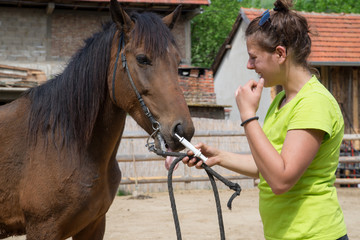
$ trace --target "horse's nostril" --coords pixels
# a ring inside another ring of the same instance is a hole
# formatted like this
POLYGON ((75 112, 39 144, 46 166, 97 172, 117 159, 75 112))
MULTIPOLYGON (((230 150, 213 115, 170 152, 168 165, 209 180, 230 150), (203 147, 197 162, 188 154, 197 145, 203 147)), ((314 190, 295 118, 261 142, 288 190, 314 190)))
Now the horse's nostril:
POLYGON ((184 129, 182 125, 183 124, 177 124, 174 129, 174 133, 176 133, 180 136, 184 137, 185 131, 184 133, 184 129))

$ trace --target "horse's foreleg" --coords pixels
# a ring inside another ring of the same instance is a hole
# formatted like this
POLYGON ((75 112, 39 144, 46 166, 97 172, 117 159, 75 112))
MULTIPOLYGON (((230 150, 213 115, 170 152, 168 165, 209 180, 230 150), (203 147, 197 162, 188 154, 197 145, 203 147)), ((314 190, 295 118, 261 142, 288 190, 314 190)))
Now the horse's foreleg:
POLYGON ((94 222, 90 224, 80 232, 74 236, 73 235, 73 240, 102 240, 105 232, 105 214, 104 216, 98 219, 94 222))
POLYGON ((62 240, 64 239, 60 236, 60 232, 55 230, 57 228, 53 227, 57 224, 53 223, 48 224, 48 221, 47 223, 41 224, 28 224, 26 227, 26 240, 62 240))

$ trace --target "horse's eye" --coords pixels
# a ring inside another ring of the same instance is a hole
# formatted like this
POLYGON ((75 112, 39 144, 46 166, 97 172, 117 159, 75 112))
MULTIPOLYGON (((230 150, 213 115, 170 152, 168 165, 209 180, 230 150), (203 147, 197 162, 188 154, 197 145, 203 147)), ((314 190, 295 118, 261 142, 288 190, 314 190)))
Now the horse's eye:
POLYGON ((146 55, 140 54, 142 55, 137 55, 136 58, 137 62, 142 65, 152 65, 151 62, 151 61, 146 55))

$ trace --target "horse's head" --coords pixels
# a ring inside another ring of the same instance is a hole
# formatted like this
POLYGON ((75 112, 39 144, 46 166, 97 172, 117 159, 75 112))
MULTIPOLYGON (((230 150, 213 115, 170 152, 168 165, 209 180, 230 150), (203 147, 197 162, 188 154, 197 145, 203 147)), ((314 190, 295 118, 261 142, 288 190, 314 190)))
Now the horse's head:
POLYGON ((150 111, 154 121, 157 121, 160 125, 161 138, 155 138, 156 148, 160 148, 165 143, 167 148, 173 151, 178 151, 184 149, 175 136, 175 133, 190 140, 194 133, 194 127, 190 115, 189 110, 178 82, 178 66, 180 62, 180 54, 170 31, 180 14, 180 6, 172 13, 162 19, 156 15, 151 13, 145 13, 141 14, 135 13, 128 15, 121 7, 116 0, 112 0, 110 9, 112 18, 116 24, 118 29, 118 34, 115 34, 112 46, 111 62, 109 67, 110 72, 108 82, 110 94, 114 104, 128 112, 137 122, 144 129, 151 135, 154 131, 154 124, 144 112, 136 94, 136 90, 144 101, 150 111), (127 66, 124 66, 123 61, 126 57, 127 66), (134 86, 130 83, 132 78, 134 86), (162 144, 161 137, 165 140, 162 144), (126 69, 128 66, 128 73, 126 69))

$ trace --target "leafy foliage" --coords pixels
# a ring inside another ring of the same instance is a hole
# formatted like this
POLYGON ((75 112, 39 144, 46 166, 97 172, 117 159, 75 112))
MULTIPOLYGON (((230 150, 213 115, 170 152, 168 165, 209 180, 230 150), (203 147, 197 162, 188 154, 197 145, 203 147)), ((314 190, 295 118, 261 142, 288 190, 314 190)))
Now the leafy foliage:
POLYGON ((299 11, 314 12, 338 13, 342 12, 347 13, 360 13, 360 1, 358 0, 349 0, 345 1, 339 0, 298 0, 295 5, 295 9, 299 11))
MULTIPOLYGON (((252 8, 273 8, 273 4, 275 0, 212 0, 210 6, 203 7, 203 12, 194 18, 191 23, 191 35, 192 47, 191 51, 192 55, 192 65, 202 67, 209 68, 214 60, 217 53, 230 32, 235 21, 239 13, 241 7, 252 8)), ((324 12, 328 13, 333 12, 337 13, 341 12, 348 13, 360 13, 360 0, 349 0, 345 1, 339 0, 296 0, 294 8, 299 11, 316 12, 324 12)))
POLYGON ((192 32, 191 31, 192 41, 192 64, 201 67, 209 67, 212 63, 220 47, 227 37, 228 34, 231 30, 233 24, 239 12, 240 4, 237 0, 212 0, 210 6, 204 8, 202 13, 194 18, 191 24, 192 32))

